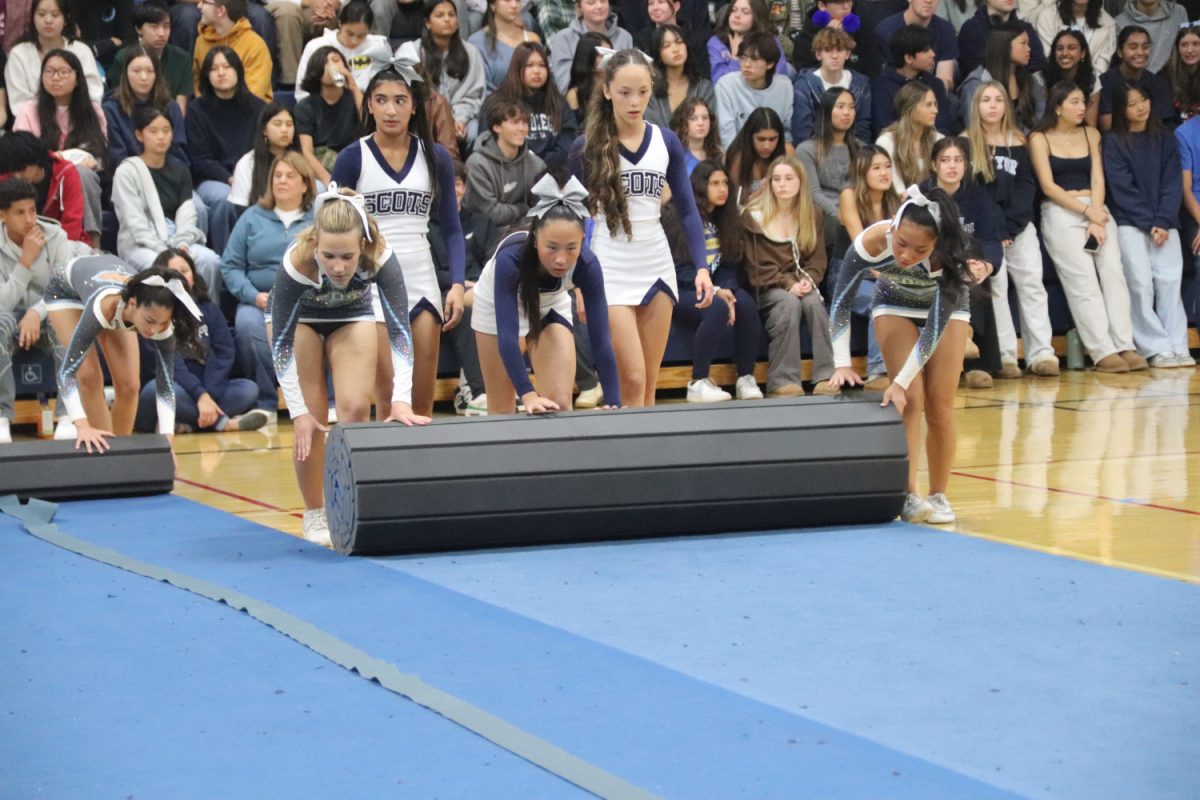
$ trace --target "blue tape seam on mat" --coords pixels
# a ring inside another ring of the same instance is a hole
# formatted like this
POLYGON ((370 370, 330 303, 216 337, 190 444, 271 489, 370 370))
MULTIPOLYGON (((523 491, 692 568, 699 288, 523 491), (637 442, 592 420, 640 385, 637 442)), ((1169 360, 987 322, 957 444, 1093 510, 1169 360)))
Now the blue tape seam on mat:
POLYGON ((0 496, 0 511, 20 520, 27 531, 35 537, 76 554, 175 587, 243 612, 345 669, 350 670, 480 736, 523 759, 599 797, 638 800, 658 800, 657 796, 573 755, 564 750, 446 692, 434 688, 415 675, 403 673, 392 664, 376 658, 297 617, 243 593, 129 557, 66 534, 52 520, 58 504, 32 499, 23 506, 14 495, 0 496))

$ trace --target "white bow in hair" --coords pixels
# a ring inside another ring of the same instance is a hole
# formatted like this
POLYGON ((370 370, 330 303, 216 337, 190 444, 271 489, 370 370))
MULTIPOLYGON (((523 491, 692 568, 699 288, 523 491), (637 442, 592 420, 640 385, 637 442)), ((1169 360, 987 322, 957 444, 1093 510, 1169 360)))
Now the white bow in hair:
MULTIPOLYGON (((600 46, 596 46, 595 51, 602 56, 598 66, 602 68, 605 67, 610 59, 619 52, 611 48, 600 46)), ((627 48, 639 54, 643 60, 644 65, 649 66, 653 65, 652 59, 644 52, 636 48, 627 48)))
POLYGON ((314 219, 324 203, 338 200, 348 202, 358 214, 362 223, 364 237, 368 242, 372 241, 364 197, 358 194, 350 195, 341 194, 336 182, 331 182, 326 190, 315 197, 313 204, 314 219))
POLYGON ((177 278, 166 280, 159 275, 153 275, 141 281, 143 285, 166 288, 178 300, 182 303, 197 321, 202 321, 202 313, 181 280, 177 278))
POLYGON ((891 226, 893 230, 897 227, 907 207, 913 205, 926 208, 934 219, 936 225, 940 228, 941 222, 941 210, 939 205, 924 195, 918 185, 914 184, 909 186, 906 192, 906 198, 898 209, 891 226))
POLYGON ((1196 20, 1194 21, 1189 21, 1180 23, 1179 27, 1182 31, 1193 27, 1200 27, 1200 20, 1196 20))
POLYGON ((389 62, 390 67, 400 74, 407 83, 421 82, 423 80, 416 69, 418 62, 410 55, 406 53, 402 55, 399 50, 393 55, 389 62))
POLYGON ((541 218, 553 207, 560 204, 564 205, 579 217, 584 218, 589 216, 584 201, 589 193, 574 175, 561 187, 552 175, 546 174, 532 187, 532 191, 538 198, 537 204, 529 210, 528 216, 541 218))

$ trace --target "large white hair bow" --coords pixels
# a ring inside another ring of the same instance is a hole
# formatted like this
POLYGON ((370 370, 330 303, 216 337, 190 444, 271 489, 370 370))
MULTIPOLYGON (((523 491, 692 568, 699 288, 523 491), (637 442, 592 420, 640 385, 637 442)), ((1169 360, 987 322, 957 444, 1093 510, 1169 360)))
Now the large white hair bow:
POLYGON ((561 188, 553 176, 546 174, 532 187, 532 191, 538 198, 538 203, 529 210, 528 215, 539 219, 558 204, 564 205, 579 217, 584 218, 589 216, 584 202, 588 193, 578 179, 572 176, 561 188))
POLYGON ((321 208, 326 202, 337 201, 344 201, 349 203, 359 215, 363 227, 364 237, 368 242, 372 241, 365 204, 365 200, 361 194, 347 195, 341 194, 336 182, 331 182, 326 190, 315 197, 313 205, 314 219, 319 212, 321 208))
POLYGON ((142 281, 142 285, 165 288, 188 310, 197 321, 202 321, 202 313, 181 280, 176 277, 166 281, 161 275, 152 275, 142 281))
POLYGON ((907 207, 913 205, 926 208, 934 219, 936 225, 940 228, 941 224, 941 209, 938 203, 925 196, 918 185, 914 184, 909 186, 905 194, 905 198, 894 217, 891 227, 893 231, 898 225, 907 207))

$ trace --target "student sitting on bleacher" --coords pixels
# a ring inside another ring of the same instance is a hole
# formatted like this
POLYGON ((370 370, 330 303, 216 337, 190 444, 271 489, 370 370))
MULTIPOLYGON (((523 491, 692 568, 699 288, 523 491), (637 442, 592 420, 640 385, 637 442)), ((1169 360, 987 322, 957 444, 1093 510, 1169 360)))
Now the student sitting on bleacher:
POLYGON ((76 38, 77 26, 72 10, 64 0, 36 0, 28 26, 20 42, 9 51, 5 68, 5 81, 10 109, 15 111, 34 98, 43 82, 45 56, 55 50, 66 50, 72 53, 81 65, 78 73, 80 83, 86 84, 89 96, 98 105, 103 99, 103 84, 89 44, 76 38))
POLYGON ((203 72, 207 72, 207 56, 214 48, 227 47, 235 51, 244 67, 244 79, 251 93, 265 101, 272 98, 271 82, 273 66, 271 53, 263 39, 252 28, 246 17, 248 0, 206 0, 200 5, 201 21, 193 55, 194 90, 198 94, 203 94, 203 72))
POLYGON ((271 168, 276 158, 288 152, 300 152, 296 136, 296 125, 292 112, 276 101, 272 101, 260 112, 254 131, 252 149, 240 158, 235 166, 233 184, 227 201, 238 209, 238 213, 257 202, 265 194, 271 168))
POLYGON ((90 246, 90 240, 84 230, 84 200, 78 171, 75 166, 46 146, 32 133, 19 131, 0 138, 0 178, 19 177, 33 184, 37 192, 37 205, 41 215, 59 222, 69 239, 90 246))
POLYGON ((181 110, 170 95, 156 59, 147 48, 136 45, 122 51, 126 56, 117 86, 104 101, 103 109, 106 120, 109 146, 109 167, 114 169, 127 157, 138 154, 142 149, 133 131, 132 116, 137 106, 148 105, 160 109, 170 118, 173 128, 177 132, 169 158, 186 167, 189 163, 186 151, 186 138, 181 110))
POLYGON ((144 47, 156 57, 160 65, 160 71, 171 95, 183 111, 193 90, 193 77, 191 57, 189 53, 169 43, 171 32, 171 16, 164 6, 152 0, 135 5, 133 19, 138 38, 137 42, 130 43, 116 54, 112 67, 107 74, 107 84, 110 89, 115 89, 124 69, 124 65, 134 47, 144 47))

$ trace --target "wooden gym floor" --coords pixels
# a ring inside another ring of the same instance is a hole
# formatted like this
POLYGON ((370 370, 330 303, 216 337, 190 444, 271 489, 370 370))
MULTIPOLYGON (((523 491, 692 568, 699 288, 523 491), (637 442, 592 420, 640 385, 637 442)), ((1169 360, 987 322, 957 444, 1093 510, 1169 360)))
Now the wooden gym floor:
MULTIPOLYGON (((992 390, 959 390, 959 442, 950 496, 959 517, 955 532, 1200 584, 1200 423, 1188 424, 1200 403, 1200 368, 1110 376, 1089 372, 1064 372, 1062 378, 998 381, 992 390)), ((291 468, 292 426, 286 422, 267 432, 181 436, 177 441, 179 460, 178 494, 291 534, 299 534, 302 505, 291 468)), ((447 404, 439 404, 439 413, 450 413, 447 404)))

